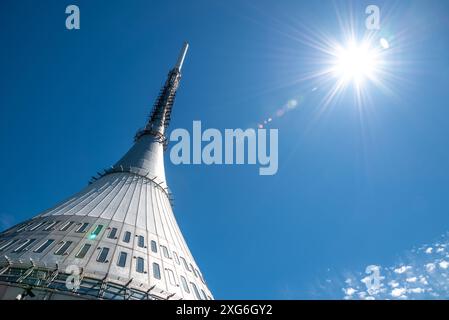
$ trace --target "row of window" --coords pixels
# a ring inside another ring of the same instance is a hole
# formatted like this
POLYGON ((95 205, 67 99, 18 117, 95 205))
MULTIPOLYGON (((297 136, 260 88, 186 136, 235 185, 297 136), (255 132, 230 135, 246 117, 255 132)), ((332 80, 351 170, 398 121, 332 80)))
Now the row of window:
MULTIPOLYGON (((54 253, 56 255, 62 255, 66 254, 68 250, 73 243, 72 241, 62 241, 54 253)), ((96 262, 104 263, 108 262, 107 258, 110 251, 106 246, 100 249, 96 262)), ((16 253, 25 251, 29 249, 36 239, 28 239, 15 249, 12 252, 16 253)), ((87 243, 85 243, 74 257, 81 259, 85 257, 92 245, 87 243)), ((116 263, 118 267, 125 267, 128 256, 128 252, 120 252, 116 263)), ((56 240, 52 239, 48 239, 34 250, 35 253, 41 253, 51 245, 56 240)), ((136 266, 136 272, 141 273, 145 273, 145 260, 141 257, 137 257, 136 266)), ((160 280, 161 278, 161 272, 159 264, 153 261, 152 266, 153 278, 160 280)), ((171 285, 176 286, 178 285, 175 279, 174 271, 166 267, 167 276, 171 285)), ((0 251, 6 250, 14 245, 19 240, 14 239, 1 246, 0 251)), ((180 277, 183 289, 187 293, 191 292, 185 277, 181 275, 180 277)), ((197 299, 203 299, 199 292, 195 283, 189 282, 197 299)), ((201 291, 206 300, 206 296, 202 288, 201 291)))
MULTIPOLYGON (((182 257, 179 257, 173 250, 173 257, 176 263, 179 265, 181 261, 184 268, 188 271, 194 273, 195 277, 200 278, 204 284, 204 279, 198 270, 194 268, 192 264, 188 264, 186 260, 182 257)), ((27 229, 29 231, 35 231, 45 223, 43 220, 33 225, 33 223, 29 223, 22 226, 17 229, 17 232, 27 229)), ((103 229, 104 225, 97 225, 93 231, 89 234, 88 238, 91 240, 95 239, 103 229)), ((78 233, 85 233, 89 227, 89 223, 86 222, 79 225, 75 232, 78 233)), ((55 226, 59 225, 61 221, 52 221, 42 230, 48 231, 55 230, 55 226)), ((112 226, 106 238, 113 239, 117 239, 117 235, 118 229, 112 226)), ((145 243, 145 237, 141 235, 136 235, 137 239, 137 246, 141 248, 146 248, 145 243)), ((71 221, 67 221, 60 227, 59 231, 67 231, 75 222, 71 221)), ((132 232, 126 231, 123 235, 122 241, 128 244, 131 240, 132 232)), ((163 256, 168 259, 172 259, 167 246, 161 245, 163 256)), ((152 252, 157 253, 158 250, 156 241, 152 240, 150 242, 150 248, 152 252)))
MULTIPOLYGON (((38 223, 34 224, 33 222, 24 224, 17 229, 16 232, 27 231, 35 231, 37 230, 47 222, 43 221, 39 221, 38 223)), ((46 227, 41 230, 46 231, 51 231, 56 230, 56 226, 57 226, 62 222, 60 221, 50 221, 46 227)), ((59 231, 67 231, 71 226, 75 224, 76 223, 72 221, 68 221, 60 227, 59 231)), ((89 225, 89 223, 82 223, 75 232, 80 233, 84 233, 87 229, 89 225)))
MULTIPOLYGON (((73 243, 73 241, 62 241, 54 253, 56 255, 64 255, 68 253, 68 250, 73 243)), ((27 239, 11 252, 18 253, 29 250, 32 244, 35 243, 36 239, 27 239)), ((110 249, 106 247, 100 248, 100 251, 95 261, 102 263, 110 262, 107 259, 110 249)), ((93 244, 85 243, 75 256, 76 258, 83 259, 91 248, 93 244)), ((33 252, 38 253, 44 252, 50 245, 54 243, 55 239, 48 239, 36 248, 33 252)), ((121 251, 118 256, 117 263, 117 267, 125 267, 129 253, 121 251)), ((141 273, 145 273, 145 260, 141 257, 137 257, 136 266, 136 272, 141 273)), ((152 265, 154 278, 161 280, 161 273, 159 264, 154 262, 152 265)), ((171 269, 166 268, 170 285, 177 286, 174 273, 171 269)), ((18 239, 14 239, 0 246, 0 251, 7 250, 17 243, 18 239)), ((185 292, 190 293, 190 289, 184 276, 180 276, 183 288, 185 292)), ((191 283, 193 290, 198 299, 201 299, 197 287, 192 281, 191 283)), ((188 268, 187 262, 181 256, 181 260, 186 268, 188 268)), ((168 256, 168 251, 166 247, 162 246, 167 252, 168 256)), ((172 253, 176 256, 175 252, 172 253)))
MULTIPOLYGON (((108 283, 104 284, 102 280, 94 279, 85 277, 87 278, 80 279, 80 286, 76 292, 80 294, 93 296, 94 297, 101 297, 107 299, 121 300, 125 299, 138 300, 149 299, 149 296, 147 292, 134 289, 130 289, 118 284, 108 283)), ((10 267, 1 274, 0 275, 0 281, 12 282, 16 282, 20 279, 21 284, 27 284, 34 287, 38 287, 42 285, 42 278, 50 278, 50 270, 35 269, 30 272, 25 268, 10 267)), ((69 274, 59 273, 45 288, 56 289, 59 291, 68 291, 66 284, 69 274)), ((211 299, 211 297, 206 295, 204 290, 199 291, 197 286, 192 282, 188 285, 186 280, 181 278, 182 287, 185 292, 193 292, 197 299, 211 299)))

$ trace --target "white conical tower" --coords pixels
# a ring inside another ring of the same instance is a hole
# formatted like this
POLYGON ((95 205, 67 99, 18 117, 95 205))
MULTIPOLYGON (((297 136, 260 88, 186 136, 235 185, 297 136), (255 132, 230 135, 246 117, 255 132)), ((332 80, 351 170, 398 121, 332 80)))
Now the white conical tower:
POLYGON ((117 163, 93 179, 85 189, 54 207, 31 219, 0 233, 0 299, 212 299, 212 295, 181 233, 172 210, 169 191, 166 182, 163 155, 167 140, 164 132, 169 124, 172 107, 181 76, 181 70, 188 47, 185 42, 175 67, 168 73, 168 78, 157 99, 148 122, 144 128, 137 133, 134 145, 117 163))

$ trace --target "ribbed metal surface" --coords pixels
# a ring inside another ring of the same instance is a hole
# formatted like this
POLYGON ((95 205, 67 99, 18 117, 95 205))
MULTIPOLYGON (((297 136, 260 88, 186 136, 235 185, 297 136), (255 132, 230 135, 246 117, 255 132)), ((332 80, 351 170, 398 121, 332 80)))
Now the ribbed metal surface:
POLYGON ((68 266, 74 265, 82 269, 84 276, 100 279, 123 285, 132 280, 128 287, 151 292, 156 298, 189 299, 197 299, 192 283, 198 288, 200 298, 211 298, 212 296, 186 243, 178 226, 165 190, 147 178, 132 173, 125 172, 107 174, 74 196, 53 208, 37 216, 24 225, 19 225, 1 234, 2 244, 17 240, 6 250, 0 250, 2 257, 0 265, 5 265, 9 262, 13 265, 21 265, 25 268, 33 264, 51 269, 58 269, 63 273, 68 266), (29 239, 34 239, 33 245, 23 252, 13 252, 29 239), (65 255, 55 255, 56 251, 65 242, 72 242, 65 255), (86 243, 92 246, 83 259, 75 257, 86 243), (35 252, 47 239, 53 239, 53 244, 43 252, 35 252), (141 257, 145 261, 144 273, 137 272, 136 259, 141 257), (108 248, 107 260, 103 262, 97 261, 101 248, 108 248), (120 253, 127 253, 127 261, 124 267, 117 266, 120 253), (156 279, 153 272, 153 263, 157 263, 160 268, 161 279, 156 279), (102 226, 102 231, 91 240, 90 236, 98 226, 102 226), (181 281, 181 276, 185 278, 190 292, 185 290, 181 281), (89 223, 85 231, 77 232, 83 223, 89 223), (67 222, 73 222, 68 230, 60 231, 67 222), (116 228, 116 235, 112 240, 109 236, 112 228, 116 228), (143 237, 144 247, 140 247, 137 238, 143 237), (131 233, 129 242, 124 241, 126 232, 131 233), (156 244, 156 252, 152 251, 151 240, 156 244), (165 256, 162 246, 166 246, 169 257, 165 256), (169 281, 171 271, 174 276, 174 282, 169 281), (46 231, 53 223, 58 223, 51 229, 46 231), (185 259, 187 267, 182 263, 185 259))

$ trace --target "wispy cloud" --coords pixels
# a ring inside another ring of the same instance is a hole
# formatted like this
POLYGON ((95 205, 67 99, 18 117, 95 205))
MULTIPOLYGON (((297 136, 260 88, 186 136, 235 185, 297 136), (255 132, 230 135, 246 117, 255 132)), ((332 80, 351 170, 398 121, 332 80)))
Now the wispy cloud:
POLYGON ((344 299, 437 299, 449 299, 449 232, 434 243, 430 245, 424 245, 410 251, 403 255, 402 262, 391 266, 375 266, 378 274, 363 272, 355 272, 347 276, 342 286, 335 288, 328 288, 328 290, 340 292, 340 297, 344 299), (379 281, 375 283, 375 276, 379 281))

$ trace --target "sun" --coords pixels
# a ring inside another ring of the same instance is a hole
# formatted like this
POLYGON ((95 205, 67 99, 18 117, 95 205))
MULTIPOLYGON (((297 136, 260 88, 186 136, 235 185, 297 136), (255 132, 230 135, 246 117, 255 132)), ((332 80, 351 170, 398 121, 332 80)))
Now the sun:
POLYGON ((358 87, 362 86, 365 81, 371 79, 371 80, 375 79, 379 66, 379 58, 374 47, 373 49, 368 42, 363 42, 359 44, 354 41, 350 41, 346 46, 339 46, 335 49, 332 71, 333 75, 344 84, 353 83, 358 87))
POLYGON ((389 47, 387 40, 380 42, 373 37, 366 36, 360 39, 356 37, 348 37, 346 41, 338 42, 334 40, 324 41, 322 52, 322 69, 315 73, 317 81, 323 86, 329 84, 328 91, 323 98, 323 106, 326 107, 339 98, 348 89, 352 92, 355 99, 356 106, 360 108, 367 104, 371 99, 371 92, 374 86, 389 92, 386 81, 391 79, 390 64, 388 63, 389 47))
POLYGON ((404 46, 409 44, 406 34, 394 35, 390 29, 384 28, 380 30, 369 30, 360 24, 351 8, 344 7, 342 12, 336 5, 337 23, 329 30, 325 30, 312 26, 294 25, 285 24, 286 28, 278 31, 290 39, 299 43, 299 50, 288 48, 278 48, 281 56, 292 60, 288 64, 289 72, 279 86, 290 85, 295 85, 300 82, 311 88, 309 94, 316 96, 320 114, 331 108, 342 105, 346 107, 366 111, 375 107, 377 97, 398 97, 397 86, 400 82, 409 80, 404 77, 407 66, 412 66, 411 62, 407 61, 409 54, 404 46), (296 68, 290 70, 290 64, 296 68))

